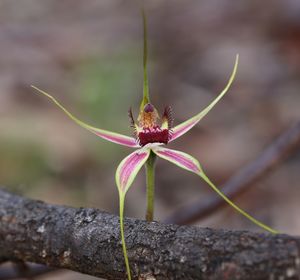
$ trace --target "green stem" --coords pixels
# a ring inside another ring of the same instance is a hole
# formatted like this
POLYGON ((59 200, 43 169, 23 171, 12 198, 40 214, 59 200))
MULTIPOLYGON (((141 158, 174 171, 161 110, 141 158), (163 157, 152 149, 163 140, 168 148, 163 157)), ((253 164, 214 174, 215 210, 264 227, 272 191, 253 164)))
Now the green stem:
POLYGON ((148 159, 146 163, 146 175, 147 195, 147 201, 146 220, 149 222, 153 221, 154 211, 154 199, 155 179, 155 162, 156 156, 151 150, 151 152, 148 159))
POLYGON ((125 198, 124 196, 120 196, 120 204, 119 202, 120 210, 120 225, 121 237, 123 253, 125 261, 126 269, 128 280, 131 280, 131 274, 128 257, 127 253, 126 242, 125 244, 124 227, 124 202, 125 198))

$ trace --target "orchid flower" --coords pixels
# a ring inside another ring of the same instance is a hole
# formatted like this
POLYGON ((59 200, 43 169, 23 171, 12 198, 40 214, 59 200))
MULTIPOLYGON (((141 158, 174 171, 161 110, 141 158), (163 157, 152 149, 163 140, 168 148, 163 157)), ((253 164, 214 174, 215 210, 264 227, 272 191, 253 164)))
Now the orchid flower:
POLYGON ((146 18, 144 12, 142 12, 143 17, 144 37, 144 61, 143 59, 144 73, 143 98, 141 104, 137 120, 135 120, 131 108, 129 111, 130 122, 133 129, 133 137, 128 136, 102 129, 97 128, 85 123, 74 116, 60 103, 53 96, 42 90, 34 86, 33 88, 48 98, 55 104, 70 118, 77 124, 104 139, 117 144, 131 148, 135 148, 136 150, 123 159, 117 168, 115 176, 119 194, 120 218, 120 222, 122 245, 128 279, 130 280, 131 276, 124 234, 124 206, 126 194, 142 166, 146 165, 147 201, 147 207, 146 218, 149 222, 153 220, 154 182, 154 165, 156 157, 166 160, 178 166, 199 176, 220 196, 231 206, 241 214, 260 227, 274 234, 278 232, 254 218, 231 201, 222 191, 218 189, 206 175, 197 159, 184 152, 167 148, 166 145, 171 142, 182 136, 194 127, 219 101, 228 91, 233 81, 237 71, 239 55, 236 56, 234 67, 228 82, 224 89, 220 93, 204 110, 182 123, 174 127, 173 120, 172 111, 170 107, 166 107, 161 117, 155 107, 150 101, 149 94, 147 72, 147 39, 146 18))

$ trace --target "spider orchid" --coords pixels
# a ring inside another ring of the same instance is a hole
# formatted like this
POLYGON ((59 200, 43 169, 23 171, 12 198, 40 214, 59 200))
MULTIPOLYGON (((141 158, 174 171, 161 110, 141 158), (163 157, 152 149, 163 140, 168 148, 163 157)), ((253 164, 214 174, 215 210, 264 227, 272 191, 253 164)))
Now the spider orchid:
POLYGON ((125 196, 142 166, 146 165, 147 199, 147 207, 146 218, 149 222, 153 220, 154 180, 154 165, 156 157, 166 160, 178 166, 199 176, 220 196, 231 206, 241 214, 260 227, 274 234, 278 232, 257 220, 236 205, 218 189, 206 175, 198 161, 190 155, 181 151, 166 148, 167 144, 182 136, 194 127, 218 102, 228 91, 235 77, 237 70, 239 56, 237 54, 232 73, 226 86, 220 94, 203 110, 193 117, 178 125, 173 128, 173 122, 172 111, 170 107, 166 107, 161 117, 156 109, 150 101, 148 88, 147 67, 147 39, 146 18, 144 12, 142 12, 143 17, 144 37, 144 75, 143 96, 137 120, 135 122, 131 108, 129 111, 129 116, 133 133, 133 137, 126 136, 121 134, 102 129, 97 128, 85 123, 74 116, 60 103, 52 96, 46 92, 34 86, 33 88, 48 98, 62 110, 65 114, 79 125, 100 137, 111 142, 124 146, 137 149, 123 159, 117 168, 115 176, 116 184, 118 188, 120 205, 120 222, 122 245, 128 279, 131 279, 130 269, 124 235, 124 220, 123 222, 125 196))

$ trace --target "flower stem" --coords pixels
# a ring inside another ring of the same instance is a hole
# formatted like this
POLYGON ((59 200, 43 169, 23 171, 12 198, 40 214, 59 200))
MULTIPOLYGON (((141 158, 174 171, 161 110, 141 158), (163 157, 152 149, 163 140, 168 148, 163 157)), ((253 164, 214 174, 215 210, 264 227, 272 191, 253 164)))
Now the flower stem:
POLYGON ((153 221, 154 211, 154 196, 155 176, 155 162, 156 156, 151 150, 151 152, 148 159, 146 163, 146 175, 147 195, 147 201, 146 220, 149 222, 153 221))

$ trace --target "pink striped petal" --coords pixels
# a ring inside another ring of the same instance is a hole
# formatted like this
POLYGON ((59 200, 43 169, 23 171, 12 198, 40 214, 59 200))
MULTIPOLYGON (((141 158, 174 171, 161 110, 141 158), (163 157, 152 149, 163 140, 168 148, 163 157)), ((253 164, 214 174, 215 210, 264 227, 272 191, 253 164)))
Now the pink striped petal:
POLYGON ((102 138, 111 142, 125 146, 133 148, 141 147, 137 144, 136 140, 132 137, 131 137, 117 133, 112 132, 105 130, 100 129, 89 126, 89 130, 93 133, 102 138))
POLYGON ((210 105, 205 108, 205 109, 195 116, 180 124, 173 128, 172 131, 173 132, 171 138, 169 142, 173 141, 187 132, 201 120, 218 102, 228 91, 233 81, 237 71, 238 61, 239 57, 237 54, 233 70, 229 80, 226 86, 220 94, 214 99, 210 105))
POLYGON ((232 201, 220 190, 216 187, 206 175, 201 168, 200 164, 196 159, 189 155, 185 153, 160 147, 156 147, 152 149, 152 150, 156 155, 164 159, 169 161, 182 168, 197 174, 223 199, 232 207, 241 214, 254 223, 260 227, 274 234, 279 232, 257 220, 239 207, 232 201))
POLYGON ((119 193, 119 194, 123 196, 127 191, 133 182, 137 174, 148 158, 150 153, 150 149, 141 149, 132 153, 122 160, 117 169, 116 174, 116 183, 118 187, 119 193))
POLYGON ((111 142, 112 142, 125 146, 134 148, 139 147, 139 146, 136 141, 133 137, 129 137, 121 134, 105 130, 93 127, 81 121, 74 116, 62 105, 58 102, 55 98, 44 91, 34 86, 31 87, 33 88, 48 98, 56 105, 70 118, 79 125, 100 137, 111 142))
POLYGON ((196 159, 189 155, 183 152, 175 150, 173 150, 161 147, 156 147, 153 151, 156 155, 168 161, 169 161, 182 168, 197 174, 198 174, 199 176, 202 171, 201 167, 199 163, 196 159))

